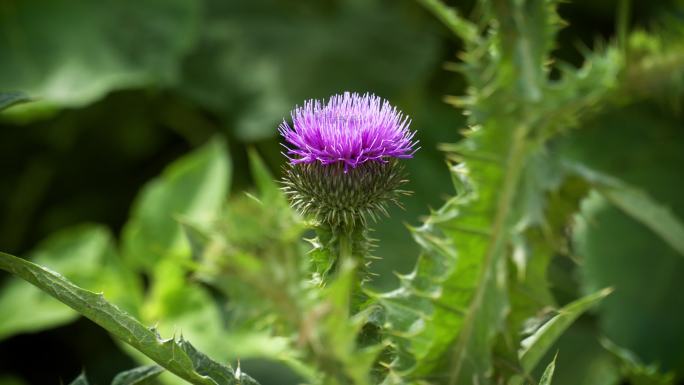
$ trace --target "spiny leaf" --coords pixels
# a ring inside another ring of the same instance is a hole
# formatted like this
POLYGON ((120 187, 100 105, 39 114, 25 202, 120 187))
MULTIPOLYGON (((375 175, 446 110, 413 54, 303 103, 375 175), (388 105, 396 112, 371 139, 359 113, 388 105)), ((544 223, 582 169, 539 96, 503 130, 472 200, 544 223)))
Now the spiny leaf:
POLYGON ((563 63, 556 65, 561 74, 559 80, 549 81, 545 88, 545 96, 544 101, 546 112, 542 118, 543 120, 541 128, 544 132, 541 138, 546 139, 575 127, 581 119, 586 119, 589 115, 598 111, 607 99, 614 97, 615 93, 622 92, 620 86, 620 74, 624 66, 624 59, 617 48, 609 46, 602 49, 586 54, 584 63, 579 68, 563 63))
MULTIPOLYGON (((494 152, 505 153, 509 135, 495 130, 479 130, 469 132, 467 140, 452 148, 455 160, 461 160, 460 166, 452 170, 458 182, 459 193, 439 210, 433 213, 421 227, 411 229, 414 237, 424 250, 413 272, 407 275, 399 275, 401 287, 388 293, 373 295, 385 309, 385 324, 390 334, 394 335, 400 349, 410 353, 411 359, 401 359, 406 355, 400 353, 399 358, 392 366, 392 370, 408 372, 408 376, 420 378, 434 372, 438 368, 445 369, 453 366, 454 360, 460 361, 465 350, 448 350, 461 331, 469 335, 467 344, 483 342, 478 338, 489 338, 496 330, 505 308, 499 297, 500 282, 489 278, 500 279, 503 258, 495 257, 488 264, 482 262, 492 235, 495 205, 502 176, 501 162, 470 156, 470 150, 477 148, 488 148, 494 152), (478 314, 482 305, 490 310, 491 319, 466 320, 468 312, 476 307, 478 314), (479 285, 491 285, 492 291, 481 289, 480 299, 475 300, 479 285), (463 326, 467 322, 469 329, 464 332, 463 326)), ((473 355, 469 361, 488 367, 488 354, 470 351, 473 355)), ((484 342, 483 347, 487 351, 488 342, 484 342)))
POLYGON ((507 84, 511 84, 514 91, 523 97, 526 101, 536 103, 542 101, 543 89, 547 81, 548 66, 546 65, 549 53, 555 43, 555 36, 562 23, 556 12, 556 1, 540 0, 517 1, 503 0, 492 1, 492 7, 500 27, 497 37, 501 40, 500 46, 502 53, 499 77, 507 84))
POLYGON ((452 169, 457 188, 462 188, 462 195, 453 198, 441 209, 431 215, 424 225, 414 230, 414 237, 425 250, 414 272, 401 278, 401 286, 397 290, 375 297, 386 309, 386 325, 397 341, 400 348, 410 352, 407 357, 400 353, 393 369, 408 368, 407 378, 425 378, 440 369, 449 372, 448 384, 487 383, 492 377, 492 351, 494 339, 501 329, 509 307, 506 256, 516 237, 525 239, 527 229, 546 227, 544 202, 534 205, 536 212, 528 213, 530 199, 545 199, 548 192, 558 188, 563 177, 544 172, 538 175, 534 155, 547 152, 548 140, 578 120, 580 113, 602 101, 613 83, 620 63, 607 54, 606 64, 593 71, 590 63, 585 70, 568 70, 570 75, 586 80, 584 87, 597 79, 606 79, 599 92, 588 97, 572 81, 554 83, 549 80, 547 64, 555 35, 561 24, 555 9, 557 2, 542 0, 519 1, 497 0, 487 3, 485 13, 492 31, 477 48, 469 47, 459 68, 469 81, 468 96, 460 99, 459 107, 465 107, 471 128, 459 144, 450 148, 449 160, 459 165, 452 169), (564 103, 552 103, 554 91, 567 98, 564 103), (558 126, 551 127, 555 116, 563 116, 558 126))
POLYGON ((0 268, 25 279, 93 321, 120 339, 141 352, 171 372, 193 384, 200 385, 232 385, 252 381, 248 376, 242 374, 238 377, 231 368, 214 362, 192 348, 190 344, 182 339, 178 342, 174 339, 162 340, 155 330, 147 328, 130 316, 105 300, 103 296, 83 289, 73 284, 60 275, 45 268, 9 254, 0 252, 0 268), (209 366, 213 370, 205 370, 209 366))

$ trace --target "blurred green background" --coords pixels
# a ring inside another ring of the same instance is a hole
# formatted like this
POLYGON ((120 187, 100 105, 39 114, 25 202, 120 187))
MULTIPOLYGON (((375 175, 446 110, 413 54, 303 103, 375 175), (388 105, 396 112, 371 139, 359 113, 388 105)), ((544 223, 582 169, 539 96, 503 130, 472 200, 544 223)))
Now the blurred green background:
MULTIPOLYGON (((451 193, 451 182, 438 143, 457 141, 465 120, 459 111, 442 102, 444 96, 464 93, 461 75, 444 70, 445 62, 457 60, 459 44, 438 21, 411 0, 107 0, 0 0, 0 91, 22 91, 35 101, 16 106, 0 114, 0 250, 24 256, 50 233, 86 222, 102 223, 119 235, 139 188, 174 160, 218 134, 226 137, 234 164, 232 194, 238 194, 252 184, 247 167, 247 148, 255 148, 277 175, 283 160, 276 128, 294 106, 309 98, 321 98, 344 91, 372 92, 389 100, 412 117, 422 148, 407 166, 414 194, 405 200, 405 210, 393 209, 392 218, 376 225, 381 261, 374 264, 377 287, 390 288, 395 284, 391 271, 409 271, 418 252, 406 229, 451 193)), ((579 261, 555 260, 551 274, 559 302, 566 302, 581 292, 612 285, 617 289, 596 314, 584 318, 560 343, 558 384, 610 384, 609 372, 601 365, 611 359, 592 334, 596 327, 614 341, 634 351, 644 361, 684 375, 684 260, 637 224, 595 198, 583 207, 584 226, 574 235, 579 261)), ((683 217, 684 121, 677 112, 682 100, 668 98, 607 110, 567 138, 562 149, 651 193, 683 217)), ((136 365, 99 329, 83 319, 58 328, 0 339, 0 384, 56 384, 70 381, 85 367, 94 383, 105 383, 114 373, 136 365)), ((614 38, 617 1, 580 0, 562 4, 559 13, 570 24, 560 33, 556 58, 579 65, 581 48, 614 38)), ((630 28, 656 28, 665 23, 684 24, 684 4, 677 0, 633 1, 630 28)), ((450 1, 466 15, 473 10, 473 1, 450 1)), ((253 374, 267 373, 271 367, 256 362, 253 374)), ((0 285, 9 278, 1 274, 0 285)))

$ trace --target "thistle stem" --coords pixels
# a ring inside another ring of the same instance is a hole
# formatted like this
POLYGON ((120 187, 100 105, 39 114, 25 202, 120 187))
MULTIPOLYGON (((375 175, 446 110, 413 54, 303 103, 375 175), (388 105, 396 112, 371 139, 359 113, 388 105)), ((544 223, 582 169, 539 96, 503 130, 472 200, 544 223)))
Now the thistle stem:
POLYGON ((316 230, 323 252, 324 260, 319 262, 317 267, 323 284, 327 284, 341 273, 344 265, 345 267, 350 261, 353 265, 355 279, 350 294, 351 312, 356 312, 367 298, 362 289, 362 284, 368 279, 367 262, 369 257, 370 241, 367 237, 367 229, 361 225, 345 227, 319 226, 316 230))
POLYGON ((338 248, 339 252, 337 258, 337 265, 343 264, 347 260, 354 260, 353 247, 353 233, 349 231, 343 231, 338 234, 338 248))
POLYGON ((356 313, 361 307, 361 305, 368 299, 362 288, 363 283, 368 279, 367 263, 368 263, 369 242, 366 236, 366 229, 363 225, 342 232, 340 240, 340 249, 339 262, 343 263, 347 260, 353 261, 354 265, 354 280, 350 295, 350 309, 352 314, 356 313))

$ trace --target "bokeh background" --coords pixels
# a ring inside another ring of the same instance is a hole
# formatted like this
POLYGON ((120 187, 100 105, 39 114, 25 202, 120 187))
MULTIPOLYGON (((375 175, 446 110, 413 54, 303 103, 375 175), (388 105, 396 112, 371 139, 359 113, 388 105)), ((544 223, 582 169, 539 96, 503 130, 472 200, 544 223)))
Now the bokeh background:
MULTIPOLYGON (((413 195, 405 200, 405 210, 394 209, 391 218, 376 225, 375 237, 379 239, 376 286, 389 289, 396 283, 391 271, 408 272, 418 252, 404 225, 415 224, 432 207, 438 207, 453 190, 438 143, 457 141, 465 120, 459 111, 443 102, 444 95, 461 95, 465 84, 459 74, 445 70, 445 62, 456 61, 459 44, 442 25, 412 0, 107 0, 0 0, 0 91, 22 91, 35 101, 14 107, 0 114, 0 250, 24 256, 50 233, 83 223, 101 223, 119 234, 139 188, 172 161, 219 134, 226 138, 234 164, 232 191, 235 195, 252 184, 247 167, 247 149, 254 148, 277 175, 283 160, 276 128, 294 106, 309 98, 321 98, 344 91, 372 92, 388 99, 411 116, 422 148, 408 165, 413 195)), ((557 384, 592 383, 592 378, 602 378, 603 362, 611 359, 594 337, 595 328, 636 353, 643 362, 684 375, 684 259, 639 225, 617 211, 587 202, 583 212, 592 229, 574 235, 582 261, 557 259, 550 272, 559 303, 567 302, 583 292, 611 285, 617 290, 596 313, 580 320, 561 341, 557 384)), ((566 149, 596 167, 644 188, 684 218, 684 120, 678 112, 683 102, 664 90, 661 98, 606 110, 568 138, 566 149)), ((67 383, 85 367, 94 383, 105 384, 118 371, 135 366, 135 362, 119 349, 107 334, 84 319, 48 330, 1 337, 0 342, 0 385, 67 383)), ((561 33, 555 55, 560 60, 580 65, 581 50, 615 38, 617 0, 579 0, 560 5, 560 14, 569 24, 561 33)), ((684 23, 684 3, 675 0, 633 1, 629 28, 655 29, 684 23)), ((473 7, 472 1, 450 1, 467 15, 473 7)), ((254 376, 275 370, 266 364, 255 364, 254 376)), ((0 294, 8 276, 0 274, 0 294)))

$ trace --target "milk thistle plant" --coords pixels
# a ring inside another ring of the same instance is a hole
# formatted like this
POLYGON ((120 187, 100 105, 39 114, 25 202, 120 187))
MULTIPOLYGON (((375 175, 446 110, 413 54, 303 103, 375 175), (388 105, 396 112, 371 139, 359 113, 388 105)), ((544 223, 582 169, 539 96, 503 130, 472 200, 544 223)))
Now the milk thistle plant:
POLYGON ((379 215, 388 215, 387 207, 388 203, 400 204, 399 197, 408 193, 400 188, 407 182, 400 159, 411 158, 416 151, 418 141, 414 139, 415 131, 409 130, 410 120, 387 101, 371 94, 346 93, 330 97, 328 101, 309 100, 292 112, 292 126, 284 121, 278 129, 286 142, 285 147, 289 162, 285 169, 284 186, 283 190, 294 209, 304 217, 312 219, 319 234, 319 238, 333 257, 318 274, 326 276, 328 268, 336 266, 341 258, 356 258, 360 266, 366 266, 371 244, 366 232, 369 221, 376 221, 379 215))
MULTIPOLYGON (((176 162, 141 191, 118 246, 103 228, 88 228, 52 239, 33 261, 0 252, 0 268, 15 275, 10 287, 20 298, 46 302, 52 296, 113 334, 141 364, 157 363, 125 373, 115 384, 134 385, 167 371, 175 375, 158 378, 163 384, 228 385, 258 384, 238 363, 250 358, 280 362, 297 375, 297 383, 316 385, 551 385, 555 367, 556 341, 573 322, 612 291, 598 288, 563 305, 557 304, 547 273, 553 257, 576 261, 572 246, 585 200, 603 199, 643 225, 675 251, 684 255, 684 224, 669 209, 635 187, 593 169, 570 151, 562 152, 568 137, 597 111, 652 96, 652 91, 684 82, 684 50, 681 44, 642 32, 631 39, 625 26, 619 40, 586 52, 580 68, 557 62, 551 53, 561 22, 554 0, 478 0, 477 20, 468 20, 438 0, 418 0, 464 44, 457 63, 447 64, 467 82, 465 95, 444 98, 468 117, 458 143, 442 145, 454 190, 441 207, 431 211, 408 230, 420 249, 414 269, 398 276, 398 285, 385 293, 366 285, 373 242, 368 235, 370 227, 407 193, 403 165, 419 148, 409 117, 376 95, 348 93, 304 102, 279 127, 287 160, 279 183, 255 152, 248 154, 255 189, 227 197, 231 161, 224 143, 218 138, 176 162), (77 272, 57 273, 40 265, 63 266, 49 257, 70 258, 79 255, 77 272), (318 235, 307 244, 303 239, 311 229, 318 235), (43 292, 23 284, 20 279, 30 282, 43 292)), ((645 383, 672 384, 672 377, 647 367, 613 343, 604 344, 615 356, 610 381, 649 377, 645 383)), ((9 319, 0 329, 6 334, 37 330, 29 307, 5 309, 9 302, 0 300, 0 316, 9 319)), ((72 319, 76 314, 59 312, 53 319, 72 319)), ((87 384, 84 377, 73 384, 87 384)))

